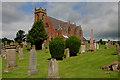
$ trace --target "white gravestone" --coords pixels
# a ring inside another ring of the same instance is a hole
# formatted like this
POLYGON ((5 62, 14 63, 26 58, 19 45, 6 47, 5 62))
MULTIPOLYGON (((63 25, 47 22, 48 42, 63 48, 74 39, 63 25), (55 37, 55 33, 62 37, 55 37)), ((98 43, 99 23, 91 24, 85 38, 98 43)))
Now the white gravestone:
POLYGON ((52 58, 49 63, 49 69, 47 78, 60 78, 58 70, 58 61, 55 60, 57 59, 52 58))
POLYGON ((86 49, 84 44, 82 44, 81 47, 81 54, 84 54, 85 53, 85 49, 86 49))
POLYGON ((37 69, 37 51, 35 50, 35 46, 33 46, 33 47, 30 51, 30 56, 29 63, 29 67, 28 76, 34 75, 39 73, 37 69))

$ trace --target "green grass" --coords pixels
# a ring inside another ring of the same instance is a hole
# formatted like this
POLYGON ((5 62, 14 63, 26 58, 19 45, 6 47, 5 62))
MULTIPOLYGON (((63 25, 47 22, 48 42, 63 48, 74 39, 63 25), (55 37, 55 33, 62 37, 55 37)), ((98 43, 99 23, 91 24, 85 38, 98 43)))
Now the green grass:
POLYGON ((0 54, 0 80, 1 80, 2 76, 2 59, 0 54))
MULTIPOLYGON (((105 49, 105 47, 103 44, 98 51, 94 52, 87 52, 84 54, 83 55, 79 54, 78 55, 78 56, 73 57, 62 60, 59 61, 59 69, 60 77, 63 78, 118 78, 118 72, 109 71, 105 70, 101 70, 101 67, 104 66, 110 65, 112 63, 116 61, 118 61, 118 56, 116 55, 112 55, 117 53, 116 52, 115 47, 113 47, 110 49, 105 49), (111 74, 106 74, 106 72, 111 72, 111 74)), ((27 76, 27 73, 29 69, 29 51, 26 50, 26 48, 22 49, 24 50, 24 60, 19 60, 18 58, 18 54, 17 57, 17 63, 19 68, 20 69, 12 72, 5 73, 4 70, 6 66, 6 63, 4 59, 2 59, 2 70, 3 74, 2 77, 5 78, 46 78, 48 73, 48 64, 49 60, 51 57, 48 49, 44 50, 38 50, 37 53, 37 68, 40 73, 41 74, 39 74, 32 76, 27 76)))

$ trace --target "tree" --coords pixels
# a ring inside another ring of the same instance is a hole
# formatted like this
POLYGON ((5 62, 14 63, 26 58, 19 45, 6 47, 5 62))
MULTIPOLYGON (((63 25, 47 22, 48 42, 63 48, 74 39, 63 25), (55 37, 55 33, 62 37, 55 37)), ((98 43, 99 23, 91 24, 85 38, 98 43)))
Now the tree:
POLYGON ((26 38, 25 31, 21 30, 19 30, 16 35, 16 38, 14 40, 19 43, 21 43, 23 40, 24 42, 26 38))
POLYGON ((101 40, 100 38, 99 43, 102 44, 102 39, 101 40))
POLYGON ((32 29, 28 31, 27 37, 27 41, 30 42, 31 42, 32 46, 34 44, 35 45, 37 50, 40 50, 42 47, 42 42, 45 40, 47 40, 48 36, 44 27, 44 25, 41 19, 39 20, 33 24, 32 28, 30 28, 32 29))
POLYGON ((14 42, 14 41, 7 38, 2 38, 2 41, 5 45, 5 41, 7 41, 7 44, 10 44, 10 42, 14 42))

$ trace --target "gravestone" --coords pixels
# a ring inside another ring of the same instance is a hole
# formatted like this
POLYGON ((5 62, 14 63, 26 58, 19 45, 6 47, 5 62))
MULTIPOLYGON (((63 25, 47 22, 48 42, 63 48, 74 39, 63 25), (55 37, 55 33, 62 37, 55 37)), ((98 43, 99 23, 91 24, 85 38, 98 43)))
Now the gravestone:
POLYGON ((107 49, 110 49, 111 47, 111 42, 112 41, 108 40, 107 49))
POLYGON ((6 60, 6 55, 5 48, 4 48, 2 49, 1 50, 1 57, 5 58, 6 60))
POLYGON ((89 43, 87 43, 86 48, 86 50, 89 50, 89 43))
POLYGON ((99 48, 99 44, 97 42, 97 51, 99 48))
POLYGON ((94 44, 96 50, 97 46, 97 43, 96 42, 94 44))
POLYGON ((81 54, 84 54, 85 52, 85 44, 81 44, 81 54))
POLYGON ((5 45, 7 45, 7 41, 5 41, 5 45))
POLYGON ((68 47, 66 50, 65 48, 66 58, 68 58, 70 57, 69 49, 68 47))
POLYGON ((14 45, 14 42, 11 42, 10 45, 14 45))
POLYGON ((19 58, 20 60, 24 59, 23 50, 23 44, 21 44, 19 48, 19 58))
POLYGON ((45 43, 43 41, 42 46, 42 50, 46 49, 45 48, 45 43))
POLYGON ((58 60, 57 62, 55 58, 52 58, 49 63, 49 69, 47 78, 60 78, 58 70, 58 60))
POLYGON ((118 69, 118 64, 114 65, 112 65, 113 72, 114 71, 118 71, 117 67, 118 69))
POLYGON ((35 45, 33 45, 31 50, 30 51, 29 66, 28 76, 34 75, 39 73, 37 69, 37 51, 35 49, 35 45))
POLYGON ((29 41, 27 44, 27 49, 30 50, 31 48, 31 43, 29 41))
POLYGON ((120 55, 120 48, 118 43, 114 44, 116 45, 116 49, 117 55, 120 55))
POLYGON ((11 71, 19 69, 17 66, 16 56, 16 52, 15 47, 8 47, 7 45, 6 50, 6 70, 5 68, 4 72, 11 72, 11 71))
POLYGON ((91 37, 90 44, 89 51, 95 51, 95 48, 93 40, 93 29, 91 29, 91 37))
POLYGON ((16 48, 16 52, 19 52, 20 45, 17 45, 16 48))

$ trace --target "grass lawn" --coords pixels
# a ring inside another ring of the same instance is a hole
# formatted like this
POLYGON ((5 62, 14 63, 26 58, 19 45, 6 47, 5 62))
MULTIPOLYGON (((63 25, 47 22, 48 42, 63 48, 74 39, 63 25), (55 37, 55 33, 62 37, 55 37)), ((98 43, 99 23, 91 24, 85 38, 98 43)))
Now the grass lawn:
POLYGON ((2 59, 0 54, 0 80, 1 80, 2 76, 2 59))
MULTIPOLYGON (((112 63, 116 61, 118 61, 118 56, 113 54, 116 54, 116 50, 115 49, 117 48, 113 47, 110 49, 105 49, 105 45, 101 45, 99 50, 95 52, 87 52, 84 54, 83 55, 79 54, 78 55, 78 56, 73 57, 62 60, 59 61, 59 69, 60 77, 63 78, 118 78, 118 72, 117 72, 102 70, 101 69, 102 66, 106 66, 111 64, 112 63), (112 74, 106 74, 106 72, 110 72, 112 74)), ((20 69, 12 72, 5 73, 4 70, 6 66, 6 63, 4 59, 2 59, 2 75, 3 73, 2 77, 5 78, 46 78, 46 77, 48 73, 48 64, 49 60, 51 57, 48 49, 44 50, 38 50, 37 53, 37 68, 40 73, 41 74, 39 74, 32 76, 27 76, 27 73, 29 69, 29 51, 26 50, 26 48, 22 49, 24 50, 24 60, 19 60, 18 58, 18 54, 17 57, 17 63, 19 68, 20 69)))

